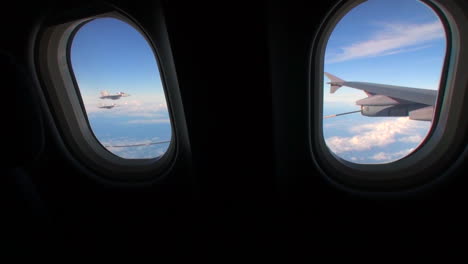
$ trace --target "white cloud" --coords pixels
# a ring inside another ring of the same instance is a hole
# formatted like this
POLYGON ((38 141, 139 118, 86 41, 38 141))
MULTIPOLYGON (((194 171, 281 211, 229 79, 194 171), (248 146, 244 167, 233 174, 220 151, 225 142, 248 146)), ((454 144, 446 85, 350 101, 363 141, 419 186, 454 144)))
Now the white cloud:
POLYGON ((374 147, 383 147, 401 140, 402 139, 402 142, 413 142, 417 139, 422 139, 423 137, 419 135, 417 129, 426 127, 425 124, 420 124, 421 121, 413 121, 406 117, 404 117, 386 121, 354 126, 349 129, 349 131, 356 135, 348 137, 338 137, 338 136, 327 138, 326 141, 327 146, 336 154, 351 151, 358 151, 369 150, 374 147), (405 138, 396 138, 401 135, 407 135, 405 138))
POLYGON ((152 159, 160 156, 164 154, 167 150, 167 144, 163 145, 165 146, 160 146, 156 147, 152 146, 145 146, 126 148, 107 148, 110 152, 117 156, 127 159, 152 159))
POLYGON ((105 109, 99 108, 100 103, 88 104, 85 105, 86 111, 89 116, 94 115, 106 116, 110 115, 115 116, 130 116, 152 118, 162 117, 167 116, 168 109, 166 103, 152 103, 144 102, 137 100, 130 101, 116 101, 112 103, 118 104, 114 108, 110 109, 105 109))
POLYGON ((412 136, 405 137, 398 139, 399 142, 410 143, 417 143, 422 142, 423 138, 424 139, 421 135, 417 134, 416 135, 412 135, 412 136))
POLYGON ((381 29, 369 39, 360 42, 354 43, 348 46, 342 47, 340 51, 335 53, 326 59, 326 63, 342 62, 354 59, 382 56, 418 50, 429 47, 429 45, 423 45, 432 40, 444 38, 445 36, 442 24, 438 21, 434 21, 434 22, 422 24, 383 24, 381 29))
POLYGON ((389 161, 396 160, 402 158, 406 156, 415 150, 415 148, 410 148, 398 152, 390 153, 380 152, 372 156, 371 159, 378 161, 389 161))
POLYGON ((372 159, 379 161, 382 161, 390 159, 390 156, 387 154, 383 152, 379 152, 381 153, 377 153, 376 155, 372 156, 372 159))

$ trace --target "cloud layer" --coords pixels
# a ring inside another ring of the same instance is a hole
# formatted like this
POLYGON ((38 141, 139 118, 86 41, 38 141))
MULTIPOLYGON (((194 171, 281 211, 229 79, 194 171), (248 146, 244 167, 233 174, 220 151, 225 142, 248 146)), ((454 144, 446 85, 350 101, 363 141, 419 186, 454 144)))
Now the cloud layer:
POLYGON ((168 124, 170 123, 170 119, 168 118, 160 118, 156 119, 139 119, 128 121, 127 124, 168 124))
POLYGON ((169 143, 158 144, 154 145, 141 146, 125 147, 111 147, 111 146, 134 145, 144 144, 148 144, 153 142, 164 141, 164 140, 156 137, 149 139, 143 139, 121 138, 115 138, 101 141, 101 144, 105 146, 107 150, 116 155, 123 158, 130 159, 150 159, 158 157, 164 154, 167 150, 169 143))
POLYGON ((326 61, 326 63, 333 63, 346 61, 355 59, 382 56, 395 54, 405 52, 413 51, 429 47, 429 45, 423 45, 433 40, 440 39, 445 37, 444 29, 441 23, 438 20, 433 22, 422 24, 400 24, 394 23, 386 24, 382 24, 382 28, 368 39, 363 41, 359 42, 340 48, 340 51, 330 56, 326 61))
POLYGON ((423 136, 419 134, 417 130, 425 126, 406 117, 375 123, 354 126, 348 130, 355 136, 343 137, 334 136, 326 139, 326 144, 334 153, 338 154, 351 151, 359 151, 370 150, 375 147, 383 147, 396 142, 411 143, 417 143, 423 141, 423 136))
POLYGON ((384 161, 390 161, 398 159, 406 156, 415 150, 415 148, 410 148, 408 149, 404 149, 404 150, 392 153, 390 153, 380 152, 372 156, 371 159, 381 162, 384 161))
POLYGON ((167 117, 167 113, 168 111, 166 103, 154 103, 144 102, 137 100, 125 101, 127 102, 122 101, 112 102, 117 104, 114 108, 110 109, 105 109, 99 108, 100 104, 85 104, 86 111, 88 115, 111 116, 127 116, 147 118, 158 118, 167 117))

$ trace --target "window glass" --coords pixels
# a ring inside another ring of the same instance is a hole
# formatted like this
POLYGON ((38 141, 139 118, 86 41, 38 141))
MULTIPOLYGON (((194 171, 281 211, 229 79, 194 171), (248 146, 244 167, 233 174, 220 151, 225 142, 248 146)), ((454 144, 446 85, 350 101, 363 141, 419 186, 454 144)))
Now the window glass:
POLYGON ((128 159, 151 159, 162 155, 166 152, 171 140, 172 133, 168 109, 155 55, 150 45, 141 33, 127 23, 114 18, 99 18, 84 24, 77 32, 71 44, 70 55, 73 71, 81 96, 91 129, 99 142, 110 152, 120 157, 128 159))
POLYGON ((340 158, 354 163, 369 164, 389 163, 405 157, 414 151, 423 141, 431 129, 434 110, 440 84, 440 79, 446 52, 446 39, 444 27, 436 13, 424 3, 414 0, 369 0, 355 7, 340 20, 332 32, 327 44, 324 63, 323 133, 326 144, 330 150, 340 158))

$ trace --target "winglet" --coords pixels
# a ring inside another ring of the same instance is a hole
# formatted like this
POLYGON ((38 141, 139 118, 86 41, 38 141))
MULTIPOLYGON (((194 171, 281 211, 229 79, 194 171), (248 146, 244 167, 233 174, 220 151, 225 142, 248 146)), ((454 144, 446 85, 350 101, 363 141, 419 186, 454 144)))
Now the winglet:
POLYGON ((330 88, 330 93, 332 94, 336 92, 339 88, 343 86, 344 85, 342 85, 345 81, 329 73, 325 72, 324 74, 328 77, 327 78, 331 80, 332 81, 327 83, 331 85, 330 88))

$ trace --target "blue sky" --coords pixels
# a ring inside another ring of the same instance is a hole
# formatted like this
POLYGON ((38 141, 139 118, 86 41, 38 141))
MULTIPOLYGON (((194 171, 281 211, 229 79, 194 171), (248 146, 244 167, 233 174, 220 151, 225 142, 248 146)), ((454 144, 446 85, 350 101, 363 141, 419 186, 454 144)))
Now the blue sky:
MULTIPOLYGON (((446 47, 445 32, 439 19, 429 7, 417 0, 369 0, 352 9, 337 25, 328 40, 325 57, 324 70, 347 81, 361 81, 437 90, 438 89, 446 47)), ((324 119, 324 137, 329 148, 343 159, 358 163, 386 163, 400 159, 413 151, 426 136, 431 126, 430 122, 414 121, 407 118, 379 117, 366 117, 359 114, 324 119)), ((329 85, 324 84, 324 115, 340 113, 360 109, 354 102, 367 96, 362 91, 343 87, 333 94, 329 94, 329 85)), ((325 83, 329 81, 324 75, 325 83)))
MULTIPOLYGON (((112 18, 100 18, 85 24, 77 33, 72 43, 71 50, 71 60, 73 69, 88 116, 91 127, 98 140, 105 146, 130 145, 170 140, 172 135, 167 105, 155 55, 145 38, 134 28, 122 21, 112 18), (122 92, 129 93, 130 97, 123 97, 118 100, 100 99, 100 93, 103 89, 111 94, 122 92), (113 104, 118 105, 111 109, 103 109, 98 107, 113 104)), ((154 158, 165 153, 169 143, 157 145, 122 148, 107 147, 107 149, 118 156, 131 159, 140 158, 154 158)))

